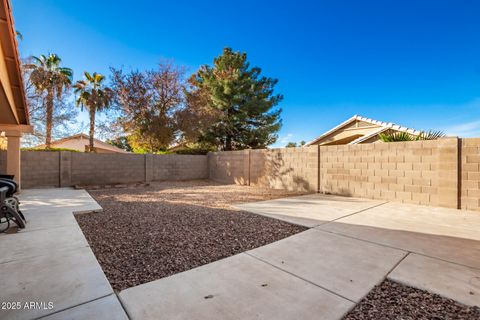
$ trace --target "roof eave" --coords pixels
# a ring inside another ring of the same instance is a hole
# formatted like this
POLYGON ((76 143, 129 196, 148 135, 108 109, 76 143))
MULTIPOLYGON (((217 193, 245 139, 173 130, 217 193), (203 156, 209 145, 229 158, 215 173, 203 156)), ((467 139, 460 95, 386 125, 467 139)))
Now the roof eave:
POLYGON ((4 51, 5 63, 10 80, 10 89, 13 96, 13 105, 9 105, 15 116, 18 125, 30 125, 29 112, 24 89, 24 84, 21 71, 16 32, 14 26, 14 22, 12 14, 10 2, 7 0, 1 0, 0 5, 0 33, 2 33, 2 39, 6 39, 6 43, 1 44, 4 51))

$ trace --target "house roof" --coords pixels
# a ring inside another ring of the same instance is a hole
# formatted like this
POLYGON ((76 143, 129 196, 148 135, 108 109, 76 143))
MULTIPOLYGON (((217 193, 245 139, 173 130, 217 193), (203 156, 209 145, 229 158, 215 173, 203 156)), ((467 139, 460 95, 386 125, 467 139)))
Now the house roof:
POLYGON ((12 15, 11 6, 9 0, 0 0, 0 36, 2 51, 2 58, 0 62, 1 77, 0 89, 0 93, 2 100, 1 106, 3 117, 1 122, 5 125, 22 125, 26 127, 22 131, 29 131, 29 116, 28 107, 26 101, 19 57, 16 32, 12 15))
POLYGON ((308 146, 314 144, 325 137, 355 121, 361 121, 375 125, 379 126, 379 128, 366 135, 365 135, 354 140, 347 144, 357 144, 362 142, 389 129, 397 131, 405 132, 409 133, 413 135, 418 135, 422 132, 417 130, 406 127, 392 123, 389 123, 376 120, 358 115, 355 115, 333 128, 324 133, 320 136, 309 142, 305 145, 308 146))
MULTIPOLYGON (((102 141, 94 138, 94 143, 95 147, 98 147, 102 149, 105 149, 120 153, 130 153, 127 151, 122 149, 102 141)), ((52 141, 52 145, 58 144, 61 143, 72 140, 81 139, 89 140, 89 136, 83 133, 79 133, 71 136, 66 137, 56 140, 52 141)), ((41 145, 36 146, 36 148, 45 148, 45 144, 41 144, 41 145)))

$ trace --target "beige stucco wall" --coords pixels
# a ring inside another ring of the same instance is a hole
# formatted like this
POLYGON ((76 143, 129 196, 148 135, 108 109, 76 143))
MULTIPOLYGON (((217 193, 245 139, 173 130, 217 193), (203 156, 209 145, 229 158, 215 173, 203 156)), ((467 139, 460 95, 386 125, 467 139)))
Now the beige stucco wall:
POLYGON ((314 145, 319 145, 334 144, 338 141, 348 141, 340 144, 345 144, 358 138, 372 133, 380 128, 380 126, 369 123, 362 121, 357 120, 341 128, 336 130, 319 140, 314 143, 314 145))

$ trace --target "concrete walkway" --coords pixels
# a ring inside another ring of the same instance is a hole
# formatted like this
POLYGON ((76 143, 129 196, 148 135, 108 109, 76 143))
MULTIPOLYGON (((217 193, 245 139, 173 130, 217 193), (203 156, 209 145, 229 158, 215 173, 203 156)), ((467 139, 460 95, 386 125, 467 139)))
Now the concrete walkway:
POLYGON ((333 196, 312 195, 252 203, 236 206, 241 209, 307 226, 309 230, 265 246, 162 279, 124 290, 118 296, 114 293, 73 216, 72 212, 88 212, 102 210, 86 191, 67 189, 29 190, 22 194, 23 207, 28 221, 27 229, 15 234, 0 234, 0 243, 3 248, 0 263, 3 272, 0 302, 21 302, 22 310, 0 310, 0 319, 230 319, 340 319, 375 286, 387 278, 436 293, 469 305, 480 305, 480 213, 333 196), (44 303, 38 308, 25 308, 25 302, 44 303))
POLYGON ((340 319, 375 286, 387 278, 442 295, 468 305, 480 305, 480 213, 341 197, 318 195, 304 196, 238 205, 237 208, 307 226, 310 230, 262 247, 169 277, 124 290, 118 294, 131 319, 193 319, 200 319, 340 319))
POLYGON ((27 228, 15 234, 0 234, 0 243, 2 250, 0 257, 0 268, 2 272, 0 302, 20 304, 19 309, 13 309, 11 304, 0 310, 0 319, 94 319, 128 319, 89 246, 73 215, 74 212, 87 212, 98 211, 102 209, 85 191, 69 189, 41 189, 24 191, 21 196, 22 208, 27 220, 27 228))

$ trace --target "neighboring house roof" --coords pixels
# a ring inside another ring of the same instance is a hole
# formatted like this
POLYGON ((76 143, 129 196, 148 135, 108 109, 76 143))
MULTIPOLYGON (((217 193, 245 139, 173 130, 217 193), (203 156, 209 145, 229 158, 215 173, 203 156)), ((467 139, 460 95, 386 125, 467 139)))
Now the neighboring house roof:
MULTIPOLYGON (((52 147, 59 146, 57 145, 62 145, 62 147, 73 149, 83 152, 85 151, 85 149, 81 150, 81 149, 73 145, 69 148, 68 143, 77 140, 85 140, 85 144, 81 143, 83 147, 89 144, 89 136, 83 133, 74 135, 56 140, 51 143, 52 147)), ((127 151, 97 139, 94 139, 94 144, 95 148, 104 150, 116 153, 129 153, 127 151)), ((42 144, 35 147, 36 148, 46 148, 45 144, 42 144)))
POLYGON ((178 143, 169 147, 167 150, 171 152, 174 152, 185 148, 188 144, 187 142, 180 142, 182 143, 178 143))
POLYGON ((8 0, 0 0, 0 37, 2 50, 0 50, 0 119, 1 131, 15 130, 16 131, 29 132, 33 129, 29 125, 29 115, 24 90, 22 75, 20 67, 20 60, 17 45, 16 32, 11 11, 11 6, 8 0))
POLYGON ((335 132, 339 131, 355 122, 363 122, 372 125, 371 130, 352 140, 345 144, 358 144, 366 141, 377 136, 379 134, 388 130, 392 130, 396 131, 405 132, 415 136, 419 135, 421 131, 409 128, 392 123, 383 122, 358 115, 354 115, 354 116, 345 121, 333 128, 329 130, 313 140, 307 143, 306 146, 318 144, 324 139, 335 134, 335 132))

